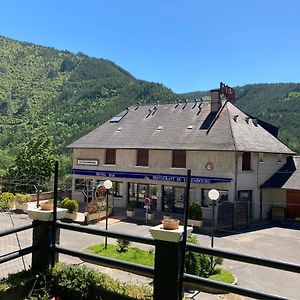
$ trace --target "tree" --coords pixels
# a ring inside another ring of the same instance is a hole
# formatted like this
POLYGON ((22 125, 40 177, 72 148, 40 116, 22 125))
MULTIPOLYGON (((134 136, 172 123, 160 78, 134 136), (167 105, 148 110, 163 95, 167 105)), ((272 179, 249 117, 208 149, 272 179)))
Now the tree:
POLYGON ((7 189, 15 191, 16 190, 24 192, 35 192, 35 186, 40 185, 45 185, 52 175, 54 170, 54 160, 55 162, 54 149, 52 143, 52 139, 49 137, 41 134, 32 138, 26 143, 21 146, 15 160, 15 165, 9 169, 8 174, 4 177, 8 180, 8 185, 7 189))

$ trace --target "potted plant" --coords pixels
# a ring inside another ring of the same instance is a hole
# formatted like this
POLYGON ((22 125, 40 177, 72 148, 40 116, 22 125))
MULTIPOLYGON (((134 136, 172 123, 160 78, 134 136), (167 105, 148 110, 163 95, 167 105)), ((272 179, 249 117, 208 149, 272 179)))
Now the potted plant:
POLYGON ((15 208, 19 210, 26 211, 28 208, 28 204, 30 197, 30 195, 26 195, 18 193, 16 193, 15 198, 16 201, 15 208))
POLYGON ((0 195, 0 209, 12 209, 14 207, 15 201, 15 197, 12 193, 8 192, 5 192, 0 195))
POLYGON ((41 211, 42 210, 49 210, 47 211, 53 210, 53 199, 51 199, 47 200, 47 201, 40 204, 41 211))
POLYGON ((154 213, 150 208, 147 213, 147 220, 150 221, 154 219, 154 213))
POLYGON ((181 222, 177 219, 164 219, 163 221, 162 219, 163 229, 170 230, 178 229, 179 227, 179 223, 181 222))
POLYGON ((77 201, 67 197, 63 199, 61 203, 61 207, 64 208, 68 209, 68 211, 65 215, 65 218, 73 220, 75 220, 77 216, 77 212, 79 207, 79 205, 77 201))
POLYGON ((129 202, 127 206, 127 217, 133 217, 135 214, 134 208, 136 207, 136 201, 129 201, 129 202))
POLYGON ((191 202, 189 203, 188 218, 188 225, 191 226, 201 227, 203 223, 202 212, 202 210, 200 204, 197 202, 191 202))

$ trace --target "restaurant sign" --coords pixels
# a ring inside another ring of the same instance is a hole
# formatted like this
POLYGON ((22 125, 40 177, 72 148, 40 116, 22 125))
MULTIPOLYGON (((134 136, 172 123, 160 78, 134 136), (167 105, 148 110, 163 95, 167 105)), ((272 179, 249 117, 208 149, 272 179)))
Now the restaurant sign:
MULTIPOLYGON (((149 173, 126 172, 120 171, 93 170, 77 169, 73 169, 73 174, 80 175, 92 176, 109 177, 121 178, 132 179, 146 179, 158 181, 165 181, 170 182, 185 183, 187 179, 185 175, 180 175, 149 173)), ((195 176, 191 176, 191 183, 200 184, 207 184, 222 183, 231 182, 232 180, 231 178, 215 177, 195 176)))

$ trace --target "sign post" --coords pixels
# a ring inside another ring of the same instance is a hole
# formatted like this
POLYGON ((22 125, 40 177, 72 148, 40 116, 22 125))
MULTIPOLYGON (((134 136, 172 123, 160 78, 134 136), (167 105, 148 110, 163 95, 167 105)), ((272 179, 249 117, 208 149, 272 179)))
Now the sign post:
POLYGON ((148 212, 151 207, 150 204, 151 206, 151 200, 149 198, 145 198, 144 201, 144 207, 146 210, 145 221, 146 225, 148 221, 148 212))

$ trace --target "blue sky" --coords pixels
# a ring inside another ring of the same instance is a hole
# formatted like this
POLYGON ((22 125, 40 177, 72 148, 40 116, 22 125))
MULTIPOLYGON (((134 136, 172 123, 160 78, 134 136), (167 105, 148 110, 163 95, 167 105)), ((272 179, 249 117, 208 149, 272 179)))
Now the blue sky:
POLYGON ((250 83, 275 82, 300 82, 300 20, 299 16, 300 1, 296 0, 193 0, 106 0, 50 0, 39 1, 35 0, 10 0, 1 2, 0 19, 0 35, 19 40, 31 42, 60 49, 66 49, 76 53, 80 51, 89 55, 109 59, 129 71, 137 78, 161 83, 177 92, 184 92, 216 88, 221 80, 232 86, 250 83))

